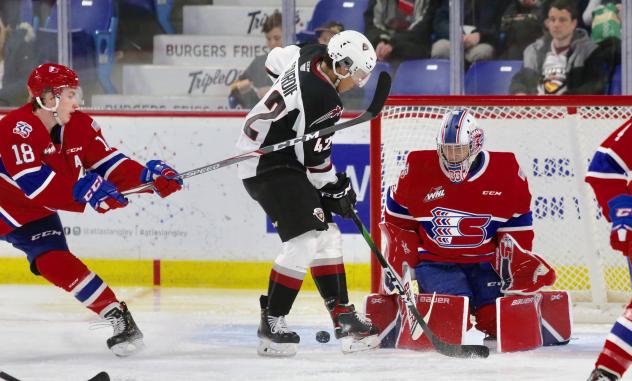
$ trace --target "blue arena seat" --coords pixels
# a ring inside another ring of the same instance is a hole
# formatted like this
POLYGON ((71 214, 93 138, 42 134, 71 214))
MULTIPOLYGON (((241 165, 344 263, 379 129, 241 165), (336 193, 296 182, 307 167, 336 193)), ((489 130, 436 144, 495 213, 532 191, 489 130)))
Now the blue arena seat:
POLYGON ((612 95, 621 95, 622 93, 622 69, 621 64, 620 64, 615 67, 612 77, 610 81, 609 88, 607 94, 612 95))
POLYGON ((402 62, 396 72, 391 93, 393 95, 441 95, 450 93, 450 64, 448 59, 423 59, 421 60, 411 60, 402 62))
POLYGON ((475 61, 465 74, 464 83, 465 94, 470 95, 508 95, 512 77, 523 67, 523 62, 519 60, 490 60, 488 61, 475 61))
MULTIPOLYGON (((117 92, 111 80, 111 75, 114 62, 114 52, 118 19, 115 14, 114 0, 96 0, 92 1, 76 0, 71 0, 70 5, 73 67, 77 70, 83 81, 87 76, 89 80, 94 77, 93 72, 96 68, 96 77, 106 93, 112 94, 117 92)), ((55 42, 57 38, 57 9, 56 4, 51 8, 51 13, 44 27, 38 30, 38 46, 41 60, 57 62, 56 53, 57 46, 55 42)))
POLYGON ((175 34, 175 30, 169 19, 171 11, 173 7, 173 0, 122 0, 124 3, 129 4, 155 14, 157 20, 166 34, 175 34))
POLYGON ((20 0, 20 4, 19 15, 20 22, 25 22, 30 24, 36 30, 39 26, 39 18, 35 15, 34 11, 34 7, 33 0, 20 0))
POLYGON ((311 19, 308 23, 307 28, 302 32, 297 34, 297 40, 300 42, 309 42, 315 40, 315 29, 329 21, 336 21, 342 23, 346 30, 353 30, 364 33, 364 13, 368 6, 370 0, 319 0, 315 7, 311 19))
POLYGON ((364 92, 363 96, 362 109, 365 109, 370 103, 372 99, 377 85, 377 81, 379 77, 380 72, 384 71, 392 75, 392 69, 390 64, 386 62, 382 61, 378 61, 375 68, 373 70, 369 79, 363 88, 362 88, 364 92))

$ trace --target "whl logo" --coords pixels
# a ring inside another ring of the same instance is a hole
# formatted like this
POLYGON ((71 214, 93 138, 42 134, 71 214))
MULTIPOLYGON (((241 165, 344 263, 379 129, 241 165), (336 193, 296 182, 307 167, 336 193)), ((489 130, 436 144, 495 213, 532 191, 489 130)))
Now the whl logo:
POLYGON ((431 221, 433 226, 431 230, 431 237, 440 247, 455 248, 473 248, 481 246, 487 240, 488 236, 487 228, 491 221, 491 215, 480 215, 439 207, 432 209, 431 213, 433 217, 431 221))
POLYGON ((438 186, 440 187, 435 187, 431 189, 429 193, 424 197, 423 202, 428 202, 436 200, 444 197, 445 195, 445 191, 442 186, 438 186))

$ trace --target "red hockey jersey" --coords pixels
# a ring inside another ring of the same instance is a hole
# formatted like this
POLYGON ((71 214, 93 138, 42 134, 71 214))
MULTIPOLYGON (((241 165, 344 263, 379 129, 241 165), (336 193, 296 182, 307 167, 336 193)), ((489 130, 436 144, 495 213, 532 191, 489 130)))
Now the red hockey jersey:
POLYGON ((56 126, 49 132, 32 110, 29 103, 6 115, 0 122, 0 236, 8 233, 18 227, 51 214, 58 210, 82 212, 86 204, 74 202, 71 189, 82 173, 82 168, 87 171, 94 171, 115 184, 120 191, 140 185, 140 176, 143 166, 127 157, 108 145, 102 135, 98 124, 88 115, 79 111, 73 113, 70 121, 64 127, 56 126))
POLYGON ((591 161, 585 181, 591 185, 596 195, 597 200, 602 209, 605 218, 610 221, 607 202, 616 196, 623 194, 632 194, 632 119, 625 123, 612 133, 601 145, 597 150, 591 161))
POLYGON ((466 180, 457 184, 451 182, 442 172, 436 150, 411 151, 396 186, 388 189, 384 216, 385 220, 406 229, 417 231, 420 238, 418 252, 420 261, 460 262, 467 263, 492 261, 498 241, 509 232, 525 250, 531 250, 533 238, 532 215, 530 208, 531 198, 527 180, 512 153, 482 151, 478 160, 473 166, 466 180))

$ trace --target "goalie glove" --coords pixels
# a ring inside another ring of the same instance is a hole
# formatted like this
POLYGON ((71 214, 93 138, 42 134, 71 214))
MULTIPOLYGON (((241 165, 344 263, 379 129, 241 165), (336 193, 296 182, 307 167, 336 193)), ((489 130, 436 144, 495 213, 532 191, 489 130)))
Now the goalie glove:
POLYGON ((337 173, 337 182, 327 184, 320 189, 321 193, 321 200, 323 208, 328 211, 339 215, 345 218, 351 218, 351 212, 352 212, 356 202, 356 194, 351 185, 350 180, 345 173, 337 173))
MULTIPOLYGON (((379 223, 379 226, 386 240, 385 258, 402 281, 404 280, 409 268, 412 272, 419 262, 418 249, 421 240, 415 231, 404 229, 390 222, 379 223)), ((397 292, 393 283, 393 280, 383 277, 382 285, 384 293, 392 294, 397 292)))
POLYGON ((501 280, 501 292, 506 293, 511 293, 526 294, 533 293, 546 286, 554 285, 556 277, 555 270, 541 257, 529 251, 522 249, 516 241, 507 233, 501 240, 497 248, 493 268, 498 274, 501 280))
POLYGON ((612 248, 616 250, 622 251, 625 256, 632 256, 632 195, 622 194, 608 201, 609 212, 609 216, 612 222, 611 243, 612 248))

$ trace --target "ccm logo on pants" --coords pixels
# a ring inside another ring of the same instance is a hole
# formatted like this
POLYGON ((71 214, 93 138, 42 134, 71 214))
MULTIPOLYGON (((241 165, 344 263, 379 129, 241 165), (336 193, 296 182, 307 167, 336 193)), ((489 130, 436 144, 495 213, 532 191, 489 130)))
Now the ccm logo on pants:
POLYGON ((31 241, 34 241, 44 237, 53 236, 55 235, 62 236, 62 232, 60 231, 54 230, 50 230, 48 231, 42 232, 34 235, 32 236, 31 241))

